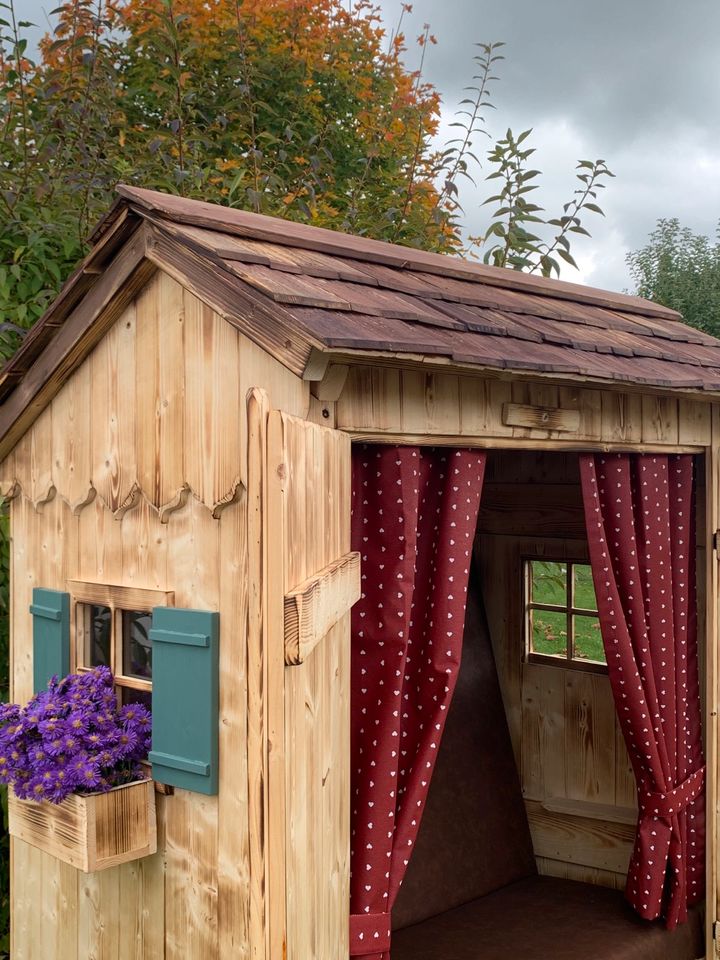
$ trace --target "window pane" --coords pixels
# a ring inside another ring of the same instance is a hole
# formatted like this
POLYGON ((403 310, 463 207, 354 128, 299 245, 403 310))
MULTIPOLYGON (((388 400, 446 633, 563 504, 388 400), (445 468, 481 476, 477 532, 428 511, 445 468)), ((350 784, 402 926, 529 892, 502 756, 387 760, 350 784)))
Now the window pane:
POLYGON ((567 603, 567 565, 563 563, 547 561, 532 561, 530 565, 531 587, 531 598, 534 603, 550 604, 565 607, 567 603))
POLYGON ((532 652, 566 658, 567 650, 567 618, 565 614, 542 610, 530 610, 532 652))
POLYGON ((573 588, 574 592, 573 605, 577 608, 592 610, 597 610, 597 605, 594 587, 590 565, 580 564, 573 565, 573 588))
POLYGON ((144 679, 152 679, 152 652, 151 641, 149 636, 152 618, 150 613, 134 611, 122 611, 123 674, 144 679))
POLYGON ((98 605, 88 604, 82 606, 86 663, 90 666, 107 666, 112 668, 111 655, 111 635, 112 613, 109 607, 98 605))
POLYGON ((152 705, 152 695, 151 691, 142 691, 124 687, 120 687, 121 695, 121 704, 124 705, 139 703, 151 711, 152 705))
POLYGON ((600 628, 599 618, 582 616, 574 616, 573 622, 574 656, 578 659, 588 660, 602 663, 606 663, 606 658, 600 628))

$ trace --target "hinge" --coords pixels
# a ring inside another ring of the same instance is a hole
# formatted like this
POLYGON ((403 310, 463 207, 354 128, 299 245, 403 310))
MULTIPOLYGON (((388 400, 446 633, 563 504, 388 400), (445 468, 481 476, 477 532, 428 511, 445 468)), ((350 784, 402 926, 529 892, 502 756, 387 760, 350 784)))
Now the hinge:
POLYGON ((720 531, 716 531, 713 536, 713 549, 715 552, 719 552, 720 542, 720 531))
POLYGON ((712 925, 712 934, 713 940, 717 941, 718 937, 719 924, 718 921, 714 921, 712 925))

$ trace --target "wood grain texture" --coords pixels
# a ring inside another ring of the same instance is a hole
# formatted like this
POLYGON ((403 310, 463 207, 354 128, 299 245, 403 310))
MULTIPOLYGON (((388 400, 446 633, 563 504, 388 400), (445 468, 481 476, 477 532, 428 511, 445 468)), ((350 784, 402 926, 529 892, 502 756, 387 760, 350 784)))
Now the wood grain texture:
POLYGON ((577 432, 580 427, 580 411, 550 406, 537 406, 514 403, 505 403, 503 407, 502 419, 505 425, 552 431, 577 432))
POLYGON ((169 276, 158 271, 129 304, 0 465, 0 493, 13 497, 21 490, 38 506, 57 495, 79 512, 97 495, 117 518, 144 499, 159 511, 163 521, 192 494, 217 516, 238 497, 245 478, 246 424, 241 399, 255 381, 265 383, 276 406, 296 415, 306 416, 310 400, 310 385, 289 372, 169 276))
MULTIPOLYGON (((219 943, 238 945, 238 957, 247 949, 247 853, 243 864, 242 850, 248 843, 247 826, 238 815, 244 806, 234 800, 237 786, 248 781, 243 750, 225 757, 227 768, 232 767, 225 822, 239 859, 223 860, 218 853, 219 798, 196 798, 177 791, 173 797, 158 797, 158 853, 130 865, 120 865, 79 880, 76 871, 14 839, 14 939, 18 956, 34 957, 36 948, 47 958, 110 957, 154 960, 175 955, 199 960, 218 955, 219 943), (40 919, 34 906, 39 901, 47 906, 40 919)), ((13 581, 14 641, 18 646, 13 655, 14 693, 20 700, 31 692, 31 617, 27 611, 33 585, 63 588, 68 579, 93 579, 164 593, 173 584, 179 604, 236 610, 235 590, 242 590, 236 578, 224 578, 224 600, 220 596, 220 521, 213 519, 209 510, 194 499, 162 525, 157 514, 144 500, 117 521, 99 498, 74 517, 67 502, 57 497, 36 511, 24 496, 14 501, 13 527, 19 545, 12 561, 17 574, 13 581)), ((245 538, 237 536, 243 513, 227 532, 226 543, 236 562, 245 538)), ((241 635, 233 635, 223 650, 232 658, 244 657, 241 635)), ((238 694, 244 724, 245 708, 242 683, 226 688, 225 705, 238 694)), ((222 515, 232 519, 236 504, 222 515)))
POLYGON ((120 606, 125 609, 150 611, 156 606, 169 606, 174 604, 174 592, 132 586, 128 587, 102 582, 95 582, 83 581, 67 578, 66 585, 76 602, 98 604, 110 607, 120 606))
MULTIPOLYGON (((312 393, 319 401, 336 402, 342 394, 350 369, 349 365, 343 364, 331 363, 326 368, 321 379, 313 382, 311 386, 312 393)), ((304 379, 312 379, 305 370, 304 379)))
POLYGON ((83 364, 59 392, 52 402, 53 414, 56 425, 52 432, 52 448, 51 471, 54 485, 68 501, 74 511, 81 509, 94 497, 96 489, 91 481, 93 476, 91 442, 92 431, 87 429, 88 410, 92 410, 90 364, 83 364))
POLYGON ((91 348, 98 342, 155 272, 155 266, 144 259, 145 247, 144 233, 140 230, 128 240, 111 265, 64 322, 61 328, 54 336, 51 346, 37 357, 24 375, 22 380, 3 404, 0 413, 0 459, 13 447, 55 396, 62 385, 84 360, 91 348))
MULTIPOLYGON (((341 433, 271 411, 268 430, 268 495, 269 649, 274 652, 270 665, 269 696, 276 690, 283 691, 282 709, 270 707, 271 785, 270 812, 271 835, 283 815, 285 850, 271 855, 270 866, 284 864, 283 901, 287 960, 344 960, 348 953, 349 911, 349 620, 347 613, 332 626, 303 663, 289 668, 284 665, 285 632, 284 599, 288 591, 327 571, 329 564, 348 553, 350 544, 350 448, 348 438, 341 433), (283 719, 283 745, 276 750, 285 758, 281 770, 272 768, 273 727, 283 719), (276 790, 284 788, 284 799, 276 798, 276 790)), ((276 904, 278 915, 271 913, 271 923, 283 924, 282 909, 276 904)), ((271 873, 271 901, 281 893, 271 873)), ((282 939, 271 933, 271 943, 280 944, 282 939)))
POLYGON ((269 409, 267 395, 259 389, 251 389, 247 398, 247 509, 248 577, 247 630, 247 762, 250 888, 249 895, 249 931, 251 960, 269 960, 269 933, 266 866, 269 808, 268 804, 267 705, 267 470, 267 424, 269 409))
MULTIPOLYGON (((490 497, 479 528, 489 527, 493 533, 480 533, 475 548, 485 592, 486 608, 510 730, 524 794, 528 803, 537 803, 556 819, 544 820, 538 812, 534 829, 542 841, 535 854, 551 863, 552 875, 558 875, 561 863, 574 863, 589 871, 614 871, 622 864, 614 852, 609 860, 597 837, 614 818, 599 818, 597 810, 636 809, 636 791, 625 746, 619 730, 607 676, 523 662, 524 634, 521 576, 523 557, 586 560, 586 540, 563 538, 567 517, 563 501, 577 501, 577 492, 569 494, 578 463, 555 458, 553 464, 540 454, 525 453, 516 466, 513 455, 504 453, 489 469, 491 481, 499 490, 507 479, 517 502, 533 504, 533 490, 536 484, 545 502, 540 536, 527 535, 534 531, 534 509, 520 510, 518 521, 503 534, 490 497), (558 536, 553 538, 552 515, 557 510, 558 536), (589 803, 592 815, 582 816, 582 806, 589 803), (585 820, 596 822, 589 834, 585 820), (523 494, 522 474, 529 480, 523 494), (564 494, 551 493, 553 486, 564 494)), ((500 517, 505 499, 500 497, 500 517)), ((590 882, 600 882, 594 874, 590 882)))
MULTIPOLYGON (((165 805, 166 868, 165 889, 165 947, 167 960, 180 960, 189 957, 211 957, 217 955, 218 947, 218 796, 206 796, 177 788, 165 805)), ((220 524, 201 503, 190 497, 185 507, 169 514, 167 535, 167 577, 173 583, 176 606, 210 611, 219 609, 219 546, 220 524)))
POLYGON ((609 804, 597 803, 592 801, 553 797, 548 797, 542 803, 542 807, 548 811, 572 816, 576 816, 608 822, 619 823, 632 826, 636 825, 638 816, 637 810, 631 807, 620 807, 609 804))
POLYGON ((540 802, 525 800, 534 848, 537 856, 609 871, 626 876, 636 829, 630 825, 599 821, 595 819, 567 815, 545 810, 540 802))
POLYGON ((85 873, 100 871, 153 854, 157 848, 157 835, 155 813, 155 792, 150 780, 117 788, 108 793, 83 796, 72 794, 59 804, 39 803, 17 799, 11 791, 8 798, 9 831, 11 835, 28 843, 85 873))
MULTIPOLYGON (((81 369, 88 368, 91 384, 91 427, 89 432, 91 451, 91 479, 94 487, 108 508, 118 513, 132 505, 138 493, 136 426, 137 416, 137 403, 129 402, 128 393, 136 383, 137 301, 133 301, 98 345, 81 369)), ((87 420, 80 428, 88 432, 87 420)), ((143 298, 140 302, 144 305, 148 302, 143 298)))
POLYGON ((296 665, 306 660, 317 644, 340 619, 345 615, 360 596, 360 555, 356 552, 352 552, 333 562, 286 594, 284 600, 285 661, 289 665, 296 665))
POLYGON ((220 521, 219 604, 222 639, 220 650, 220 689, 219 780, 221 787, 218 799, 218 949, 220 957, 236 957, 241 960, 250 958, 250 862, 247 688, 248 674, 246 633, 249 597, 248 564, 247 496, 243 490, 239 500, 224 510, 220 521))
POLYGON ((337 426, 359 438, 401 442, 404 434, 409 442, 466 443, 478 447, 506 447, 539 446, 552 439, 554 448, 585 449, 691 447, 701 448, 709 443, 710 434, 706 403, 694 403, 673 397, 602 391, 578 385, 560 386, 527 380, 502 380, 384 366, 357 366, 352 367, 337 405, 337 426), (523 415, 521 423, 508 424, 502 412, 510 409, 513 418, 518 406, 559 410, 572 417, 572 439, 552 422, 539 423, 537 413, 523 415))

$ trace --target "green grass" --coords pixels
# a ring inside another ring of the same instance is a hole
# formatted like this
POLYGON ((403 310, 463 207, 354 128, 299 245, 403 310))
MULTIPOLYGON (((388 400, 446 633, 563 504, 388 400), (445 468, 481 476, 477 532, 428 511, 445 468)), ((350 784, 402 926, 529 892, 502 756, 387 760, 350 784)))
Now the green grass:
MULTIPOLYGON (((564 607, 568 604, 567 564, 545 561, 533 561, 531 565, 532 593, 533 602, 564 607)), ((534 652, 564 657, 567 645, 567 614, 561 611, 532 610, 532 647, 534 652)), ((599 621, 596 617, 576 615, 573 619, 573 630, 576 658, 602 662, 606 661, 600 630, 599 621)), ((591 610, 597 609, 590 565, 573 565, 573 607, 591 610)))

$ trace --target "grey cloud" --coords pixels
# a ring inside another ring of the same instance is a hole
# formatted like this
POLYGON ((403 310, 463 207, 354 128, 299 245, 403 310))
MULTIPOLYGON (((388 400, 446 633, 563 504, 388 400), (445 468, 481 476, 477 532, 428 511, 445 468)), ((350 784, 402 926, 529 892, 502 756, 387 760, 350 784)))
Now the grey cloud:
MULTIPOLYGON (((517 132, 533 125, 537 166, 544 171, 543 186, 535 198, 554 213, 572 190, 574 160, 603 157, 617 176, 601 198, 607 219, 590 219, 591 240, 579 241, 574 249, 582 281, 622 290, 631 283, 624 264, 625 253, 644 244, 658 217, 676 216, 695 230, 713 233, 720 211, 720 135, 716 121, 720 105, 720 5, 714 0, 609 0, 591 3, 586 0, 507 0, 503 3, 472 0, 416 0, 407 33, 413 38, 424 21, 429 21, 439 41, 427 58, 426 76, 443 92, 445 119, 452 113, 470 74, 473 41, 504 40, 507 45, 493 97, 498 109, 488 117, 494 136, 510 125, 517 132)), ((469 231, 480 232, 487 216, 477 205, 488 192, 481 182, 477 191, 465 187, 462 195, 469 231)), ((383 11, 392 20, 398 7, 395 0, 384 0, 383 11)), ((579 276, 568 267, 563 275, 576 280, 579 276)))
MULTIPOLYGON (((506 41, 506 60, 499 65, 500 81, 493 90, 498 110, 488 117, 495 136, 511 125, 516 132, 533 125, 537 166, 545 172, 538 201, 555 213, 573 190, 573 170, 576 159, 603 157, 617 176, 601 198, 607 217, 589 219, 592 240, 579 241, 574 251, 582 269, 579 275, 567 268, 565 277, 621 290, 630 284, 624 264, 625 251, 643 245, 658 216, 675 216, 694 229, 713 234, 720 209, 720 2, 712 0, 512 0, 414 0, 413 13, 405 18, 409 63, 417 66, 418 52, 411 43, 428 20, 439 42, 427 52, 426 75, 444 95, 443 122, 448 123, 472 71, 473 42, 506 41)), ((488 213, 478 205, 489 194, 480 171, 477 191, 466 186, 462 192, 468 231, 482 233, 488 213)), ((48 13, 56 4, 47 0, 16 0, 20 14, 45 26, 48 13)), ((396 24, 401 0, 380 0, 387 25, 396 24)), ((475 145, 484 153, 484 141, 475 145)))

